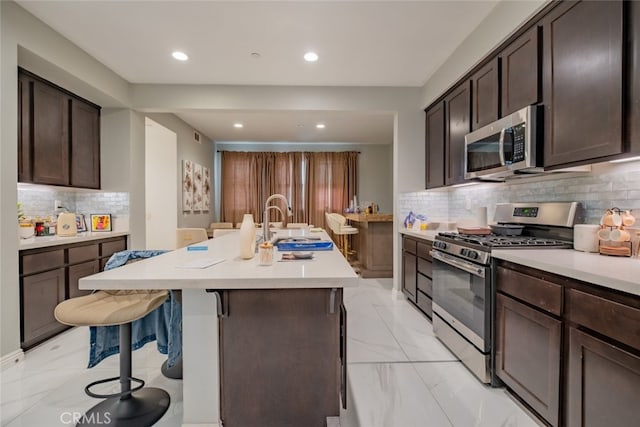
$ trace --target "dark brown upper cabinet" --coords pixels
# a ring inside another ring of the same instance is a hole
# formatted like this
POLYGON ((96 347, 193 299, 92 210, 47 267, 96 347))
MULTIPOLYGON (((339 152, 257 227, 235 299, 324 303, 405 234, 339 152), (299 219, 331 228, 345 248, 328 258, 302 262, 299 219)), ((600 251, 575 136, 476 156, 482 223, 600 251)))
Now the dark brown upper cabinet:
POLYGON ((30 109, 31 105, 32 81, 24 75, 20 74, 18 80, 18 182, 28 182, 32 180, 31 159, 31 148, 30 144, 31 136, 31 113, 30 109))
POLYGON ((33 156, 32 169, 32 178, 34 183, 58 185, 69 185, 69 100, 68 96, 54 88, 38 81, 34 81, 32 103, 33 113, 31 117, 33 130, 31 143, 33 156))
POLYGON ((629 31, 628 30, 627 69, 629 90, 624 92, 628 94, 625 100, 627 115, 626 120, 628 124, 627 129, 626 138, 627 152, 633 155, 640 155, 640 2, 626 2, 628 9, 627 20, 629 31))
POLYGON ((71 185, 75 187, 96 188, 100 188, 100 112, 94 106, 72 98, 71 103, 72 128, 71 137, 71 185))
POLYGON ((82 99, 51 83, 19 68, 18 83, 18 182, 100 189, 100 107, 82 99))
POLYGON ((480 128, 498 119, 499 115, 499 59, 497 56, 471 76, 472 98, 473 103, 472 112, 472 131, 480 128))
POLYGON ((540 36, 541 28, 536 25, 519 37, 499 53, 501 76, 501 116, 505 116, 529 105, 536 104, 540 101, 541 71, 539 56, 540 36))
POLYGON ((426 189, 441 187, 444 185, 444 165, 445 159, 444 155, 445 139, 445 109, 444 102, 440 102, 425 111, 426 115, 425 121, 426 129, 425 153, 426 157, 426 189))
POLYGON ((622 125, 623 55, 623 3, 619 1, 582 1, 578 2, 562 2, 543 18, 543 92, 545 108, 545 158, 544 167, 560 167, 587 163, 623 152, 622 125))
POLYGON ((445 184, 448 185, 458 184, 464 181, 464 159, 465 135, 469 133, 471 128, 471 81, 464 81, 445 97, 445 184))

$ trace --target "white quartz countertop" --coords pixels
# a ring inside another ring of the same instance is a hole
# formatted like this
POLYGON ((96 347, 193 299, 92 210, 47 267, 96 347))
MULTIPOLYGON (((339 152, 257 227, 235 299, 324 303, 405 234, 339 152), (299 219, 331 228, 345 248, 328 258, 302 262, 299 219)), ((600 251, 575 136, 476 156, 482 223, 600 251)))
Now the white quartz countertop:
POLYGON ((423 230, 405 229, 401 229, 400 232, 402 234, 423 239, 432 241, 435 240, 435 236, 439 233, 445 230, 423 230))
MULTIPOLYGON (((244 260, 239 257, 239 233, 229 233, 192 246, 206 247, 206 250, 192 250, 183 248, 154 257, 80 279, 79 289, 277 289, 341 287, 356 286, 359 279, 354 271, 335 246, 332 251, 314 251, 314 258, 310 260, 278 261, 283 253, 274 248, 274 263, 270 266, 259 266, 257 253, 251 260, 244 260), (182 268, 187 264, 200 259, 223 260, 223 261, 205 268, 182 268)), ((319 237, 323 240, 330 240, 326 232, 312 233, 306 230, 285 230, 277 232, 278 237, 310 236, 319 237)))
POLYGON ((493 257, 590 283, 640 296, 640 259, 636 258, 607 256, 596 253, 588 253, 567 249, 496 249, 491 252, 493 257))
POLYGON ((38 248, 69 244, 109 238, 114 237, 125 236, 129 234, 128 230, 119 232, 87 232, 79 233, 75 236, 68 237, 54 236, 42 236, 19 240, 19 250, 35 249, 38 248))

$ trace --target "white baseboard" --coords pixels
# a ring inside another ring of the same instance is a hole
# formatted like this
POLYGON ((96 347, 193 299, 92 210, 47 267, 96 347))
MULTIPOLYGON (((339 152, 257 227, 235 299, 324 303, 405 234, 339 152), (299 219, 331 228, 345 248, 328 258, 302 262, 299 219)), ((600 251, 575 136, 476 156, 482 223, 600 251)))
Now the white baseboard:
POLYGON ((5 369, 18 363, 24 360, 24 352, 20 349, 15 351, 1 357, 0 360, 0 371, 4 371, 5 369))

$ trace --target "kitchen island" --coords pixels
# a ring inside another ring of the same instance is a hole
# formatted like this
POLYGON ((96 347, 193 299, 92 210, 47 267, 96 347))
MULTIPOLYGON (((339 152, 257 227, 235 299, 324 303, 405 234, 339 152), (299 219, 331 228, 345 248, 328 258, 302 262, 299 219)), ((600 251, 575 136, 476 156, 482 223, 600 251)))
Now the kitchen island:
POLYGON ((361 268, 361 274, 363 278, 389 278, 393 277, 393 214, 345 214, 345 216, 352 226, 358 229, 358 234, 353 237, 353 248, 357 253, 358 260, 361 268))
MULTIPOLYGON (((340 398, 345 399, 346 375, 346 312, 342 303, 342 288, 356 285, 359 278, 337 250, 316 252, 312 260, 280 261, 281 253, 275 252, 273 266, 259 266, 257 257, 247 261, 239 258, 239 234, 234 232, 196 245, 207 249, 191 251, 187 247, 82 279, 79 285, 85 289, 182 289, 183 317, 183 425, 241 425, 323 425, 326 416, 339 416, 340 398), (191 268, 197 261, 208 260, 224 260, 205 268, 191 268)), ((278 231, 277 236, 311 235, 329 240, 327 233, 310 233, 305 230, 278 231)))

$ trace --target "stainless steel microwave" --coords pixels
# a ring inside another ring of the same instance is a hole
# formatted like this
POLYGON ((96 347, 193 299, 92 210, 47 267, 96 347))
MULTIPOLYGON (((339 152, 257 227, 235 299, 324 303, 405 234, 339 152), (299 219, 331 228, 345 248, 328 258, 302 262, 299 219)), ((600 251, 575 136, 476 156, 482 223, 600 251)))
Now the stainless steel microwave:
POLYGON ((542 116, 539 106, 531 105, 472 132, 465 136, 465 179, 471 179, 476 178, 488 180, 500 180, 510 175, 521 173, 535 173, 543 171, 542 164, 542 130, 540 125, 542 116))

